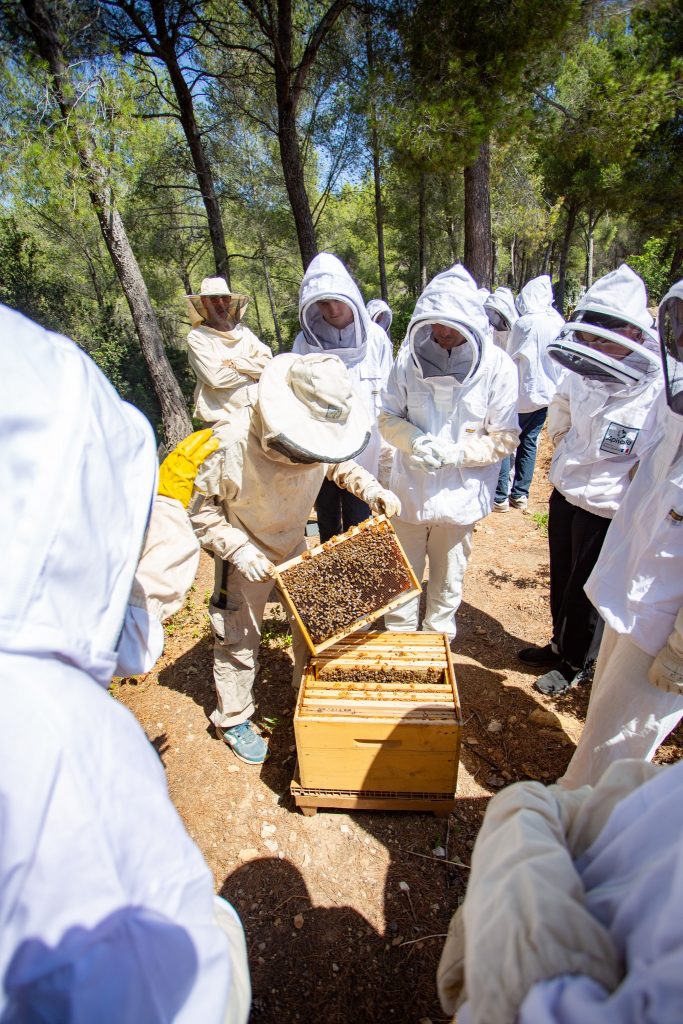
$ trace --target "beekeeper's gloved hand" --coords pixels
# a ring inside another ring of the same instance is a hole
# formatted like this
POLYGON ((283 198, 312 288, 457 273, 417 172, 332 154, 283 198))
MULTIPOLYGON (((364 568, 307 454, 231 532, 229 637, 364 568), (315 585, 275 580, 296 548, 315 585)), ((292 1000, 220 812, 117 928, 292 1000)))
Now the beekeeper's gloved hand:
POLYGON ((189 435, 181 441, 162 463, 159 470, 158 494, 172 498, 180 502, 186 509, 189 505, 196 475, 200 466, 208 456, 219 448, 219 440, 213 434, 210 427, 189 435))
POLYGON ((456 465, 458 456, 458 446, 453 442, 440 439, 431 434, 427 433, 414 440, 412 448, 413 458, 422 468, 428 471, 440 468, 446 464, 456 465))
POLYGON ((658 688, 667 692, 683 694, 683 657, 674 650, 669 640, 656 656, 649 670, 648 676, 651 683, 658 688))
POLYGON ((370 487, 364 496, 364 499, 372 511, 379 514, 383 514, 390 518, 396 515, 400 515, 401 509, 401 503, 399 498, 391 491, 377 486, 376 488, 370 487))
POLYGON ((247 541, 230 556, 230 560, 248 581, 253 582, 263 581, 274 576, 275 567, 259 549, 247 541))

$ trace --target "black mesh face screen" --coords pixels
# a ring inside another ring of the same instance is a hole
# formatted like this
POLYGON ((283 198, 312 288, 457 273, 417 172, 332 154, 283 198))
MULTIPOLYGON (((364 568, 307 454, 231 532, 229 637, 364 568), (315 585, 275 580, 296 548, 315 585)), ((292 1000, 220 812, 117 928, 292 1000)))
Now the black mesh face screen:
POLYGON ((667 401, 671 409, 678 414, 683 414, 683 299, 672 297, 662 304, 659 314, 659 328, 667 401))

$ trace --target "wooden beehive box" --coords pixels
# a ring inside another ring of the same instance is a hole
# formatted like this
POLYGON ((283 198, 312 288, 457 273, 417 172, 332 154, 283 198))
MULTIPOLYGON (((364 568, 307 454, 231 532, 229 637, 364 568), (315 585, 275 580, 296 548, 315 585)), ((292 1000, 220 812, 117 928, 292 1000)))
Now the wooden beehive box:
POLYGON ((388 611, 421 593, 421 587, 388 519, 379 515, 277 567, 276 581, 284 598, 297 621, 312 653, 318 654, 348 634, 363 627, 388 611))
POLYGON ((322 807, 429 811, 446 816, 454 807, 461 732, 461 713, 448 638, 444 633, 355 633, 310 658, 298 698, 294 721, 299 769, 291 787, 297 805, 308 815, 322 807))

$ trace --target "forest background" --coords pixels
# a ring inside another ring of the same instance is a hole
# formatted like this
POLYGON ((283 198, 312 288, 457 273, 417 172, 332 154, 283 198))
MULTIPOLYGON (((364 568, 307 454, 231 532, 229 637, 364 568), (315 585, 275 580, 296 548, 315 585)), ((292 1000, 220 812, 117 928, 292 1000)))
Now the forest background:
POLYGON ((289 350, 298 328, 298 290, 303 270, 318 251, 332 251, 345 262, 368 300, 382 295, 394 309, 393 340, 400 344, 417 295, 431 276, 461 259, 482 287, 506 284, 516 292, 531 277, 548 272, 554 281, 557 307, 566 312, 593 280, 625 260, 645 279, 653 306, 683 271, 683 8, 678 0, 367 0, 223 0, 215 3, 190 0, 0 0, 0 183, 0 301, 73 338, 94 358, 120 393, 147 414, 160 440, 171 446, 190 431, 193 384, 184 348, 189 322, 183 295, 217 272, 252 299, 245 320, 275 352, 289 350))

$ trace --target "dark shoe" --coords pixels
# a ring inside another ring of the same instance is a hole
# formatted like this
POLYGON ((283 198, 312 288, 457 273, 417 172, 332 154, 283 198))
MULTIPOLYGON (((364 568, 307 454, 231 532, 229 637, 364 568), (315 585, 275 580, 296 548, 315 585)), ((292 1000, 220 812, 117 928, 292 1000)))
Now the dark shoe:
POLYGON ((223 740, 232 750, 239 759, 248 764, 258 765, 264 763, 269 755, 268 745, 262 737, 254 731, 251 722, 247 721, 236 726, 222 730, 218 730, 219 734, 223 740))
POLYGON ((559 666, 542 676, 534 682, 534 688, 545 695, 554 696, 562 693, 572 688, 577 685, 577 681, 578 670, 565 662, 561 662, 559 666))
POLYGON ((594 678, 595 666, 595 661, 594 659, 587 662, 578 672, 573 680, 573 684, 576 685, 591 684, 594 678))
POLYGON ((560 654, 553 649, 552 644, 549 643, 542 647, 534 646, 521 649, 518 653, 518 659, 526 664, 537 666, 545 666, 552 667, 558 665, 562 662, 562 658, 560 654))

